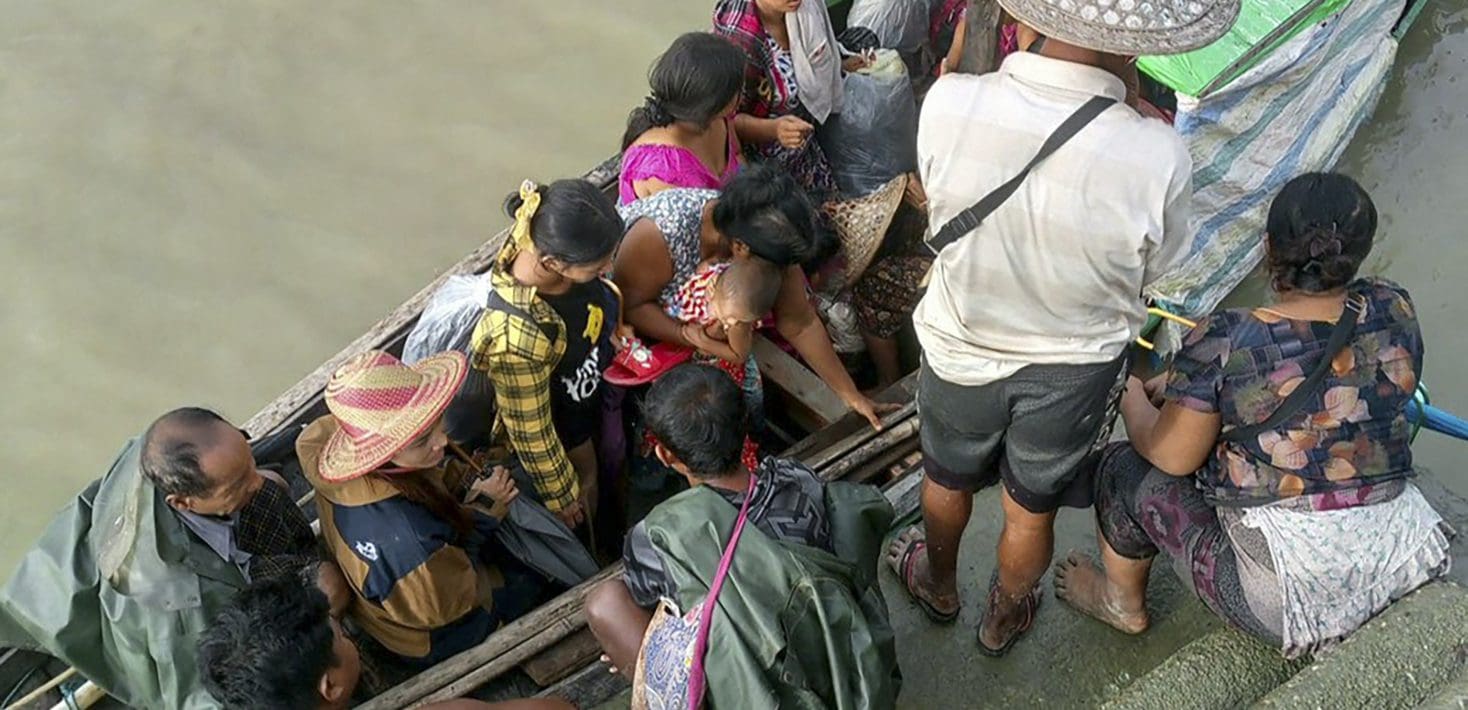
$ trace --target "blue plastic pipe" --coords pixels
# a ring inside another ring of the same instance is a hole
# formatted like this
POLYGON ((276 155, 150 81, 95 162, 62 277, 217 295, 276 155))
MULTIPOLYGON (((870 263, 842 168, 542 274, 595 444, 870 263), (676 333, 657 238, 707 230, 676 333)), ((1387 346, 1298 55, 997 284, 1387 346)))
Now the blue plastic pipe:
POLYGON ((1462 440, 1468 440, 1468 422, 1451 413, 1429 404, 1424 404, 1415 398, 1409 401, 1407 408, 1407 414, 1409 421, 1415 425, 1419 424, 1423 427, 1462 440))

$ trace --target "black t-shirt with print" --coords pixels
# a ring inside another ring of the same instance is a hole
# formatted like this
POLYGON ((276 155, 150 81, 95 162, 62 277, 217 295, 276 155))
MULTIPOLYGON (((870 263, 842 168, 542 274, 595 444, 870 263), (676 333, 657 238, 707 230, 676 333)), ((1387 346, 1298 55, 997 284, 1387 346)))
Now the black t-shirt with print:
POLYGON ((573 285, 567 293, 557 295, 539 294, 562 318, 566 327, 566 349, 553 374, 551 385, 552 417, 557 433, 566 449, 573 448, 589 440, 599 421, 603 376, 615 353, 611 339, 616 326, 617 311, 615 297, 607 286, 598 280, 590 283, 573 285))

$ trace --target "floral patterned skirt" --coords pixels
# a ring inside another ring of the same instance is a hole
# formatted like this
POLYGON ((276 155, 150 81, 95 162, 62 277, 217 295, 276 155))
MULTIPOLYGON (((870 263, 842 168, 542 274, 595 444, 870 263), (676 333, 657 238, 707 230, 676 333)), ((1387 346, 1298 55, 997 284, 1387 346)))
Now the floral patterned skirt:
POLYGON ((1103 452, 1096 477, 1095 509, 1102 534, 1114 552, 1131 559, 1152 559, 1159 551, 1166 554, 1177 577, 1214 613, 1235 628, 1277 647, 1282 642, 1283 618, 1278 578, 1263 534, 1239 524, 1236 510, 1216 508, 1205 500, 1191 476, 1173 476, 1154 468, 1127 443, 1114 443, 1103 452))

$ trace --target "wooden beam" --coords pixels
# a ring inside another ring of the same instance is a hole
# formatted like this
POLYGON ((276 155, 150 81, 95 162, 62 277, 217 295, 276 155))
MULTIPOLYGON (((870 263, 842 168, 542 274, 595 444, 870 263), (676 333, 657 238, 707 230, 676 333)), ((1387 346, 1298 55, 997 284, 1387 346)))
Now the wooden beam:
POLYGON ((470 672, 491 668, 493 673, 484 677, 481 682, 489 680, 582 628, 585 622, 582 613, 585 595, 598 584, 621 573, 622 565, 618 563, 605 569, 568 591, 491 634, 485 641, 444 661, 379 695, 361 706, 361 710, 395 710, 420 703, 425 698, 447 687, 459 688, 470 672))
POLYGON ((563 698, 579 708, 588 708, 595 707, 629 688, 630 684, 620 673, 611 673, 608 667, 600 663, 593 663, 585 666, 555 685, 540 692, 536 697, 547 698, 563 698))
POLYGON ((792 397, 819 419, 817 429, 837 420, 849 410, 846 404, 817 376, 795 358, 762 336, 756 336, 752 350, 762 375, 771 383, 792 397))
POLYGON ((820 470, 820 475, 824 480, 831 481, 843 478, 853 470, 901 443, 916 436, 919 429, 919 418, 911 417, 887 428, 874 438, 820 470))
POLYGON ((959 64, 959 71, 968 74, 980 74, 992 72, 997 68, 998 40, 999 23, 1001 10, 997 0, 968 0, 962 55, 959 64))
POLYGON ((573 672, 598 659, 601 652, 600 646, 588 627, 563 640, 523 664, 522 669, 538 686, 545 687, 554 684, 573 672))

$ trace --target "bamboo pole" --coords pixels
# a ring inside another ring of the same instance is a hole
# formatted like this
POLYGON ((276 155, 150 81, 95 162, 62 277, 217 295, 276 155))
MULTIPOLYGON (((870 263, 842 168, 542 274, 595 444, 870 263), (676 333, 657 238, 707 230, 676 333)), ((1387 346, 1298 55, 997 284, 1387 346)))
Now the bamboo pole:
POLYGON ((86 681, 72 694, 69 700, 64 697, 62 701, 52 706, 50 710, 76 710, 89 708, 106 696, 105 691, 90 681, 86 681))
POLYGON ((39 699, 78 673, 75 668, 67 668, 67 669, 32 691, 9 705, 5 710, 11 710, 23 707, 39 699))

